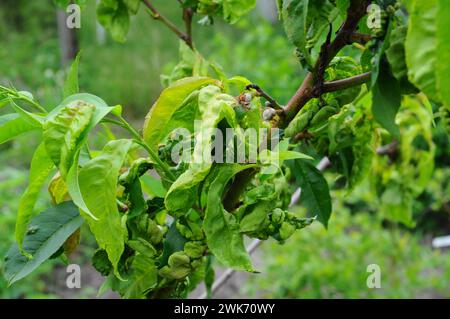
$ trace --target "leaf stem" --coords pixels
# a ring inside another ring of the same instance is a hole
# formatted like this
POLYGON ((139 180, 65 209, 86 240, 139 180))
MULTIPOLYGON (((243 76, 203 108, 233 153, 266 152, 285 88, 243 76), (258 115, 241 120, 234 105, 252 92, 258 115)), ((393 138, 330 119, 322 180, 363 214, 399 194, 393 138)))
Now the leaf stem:
POLYGON ((125 129, 133 135, 137 144, 141 145, 149 154, 152 159, 163 171, 165 175, 166 179, 172 182, 176 179, 175 175, 170 170, 168 166, 161 160, 156 152, 148 146, 141 136, 122 116, 118 115, 119 121, 111 119, 104 119, 103 122, 107 122, 115 124, 125 129))
POLYGON ((13 89, 8 88, 0 85, 0 89, 6 92, 6 93, 10 98, 24 101, 28 103, 43 113, 46 114, 48 113, 46 109, 44 109, 41 105, 34 101, 28 98, 28 97, 13 89))

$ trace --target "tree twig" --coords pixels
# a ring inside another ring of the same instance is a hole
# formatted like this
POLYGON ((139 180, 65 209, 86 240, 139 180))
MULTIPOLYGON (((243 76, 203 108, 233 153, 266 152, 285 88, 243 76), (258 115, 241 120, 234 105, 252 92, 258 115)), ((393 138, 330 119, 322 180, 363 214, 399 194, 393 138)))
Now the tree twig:
POLYGON ((192 49, 193 49, 192 27, 192 20, 194 12, 193 12, 192 8, 184 8, 183 11, 183 19, 185 23, 186 35, 187 37, 185 41, 188 46, 192 49))
POLYGON ((349 38, 349 44, 354 43, 365 44, 374 38, 371 36, 372 35, 355 32, 351 34, 349 38))
POLYGON ((371 72, 367 72, 362 74, 361 74, 351 77, 344 79, 328 82, 327 82, 323 84, 321 93, 327 93, 346 89, 351 87, 360 85, 370 81, 371 77, 371 72))
POLYGON ((256 90, 260 96, 264 97, 271 105, 271 107, 275 108, 276 109, 282 109, 282 108, 274 98, 273 98, 261 88, 258 85, 254 84, 250 84, 246 86, 246 88, 247 90, 252 89, 256 90))
POLYGON ((190 38, 189 35, 180 30, 178 27, 167 18, 158 11, 149 0, 142 0, 142 1, 149 10, 153 18, 160 21, 164 24, 182 40, 190 47, 192 48, 192 41, 188 39, 190 38))

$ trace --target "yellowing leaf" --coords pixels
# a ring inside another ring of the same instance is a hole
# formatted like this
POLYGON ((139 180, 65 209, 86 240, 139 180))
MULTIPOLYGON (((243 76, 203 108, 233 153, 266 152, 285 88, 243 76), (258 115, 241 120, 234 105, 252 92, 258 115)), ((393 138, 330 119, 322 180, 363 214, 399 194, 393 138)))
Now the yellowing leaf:
POLYGON ((158 144, 165 135, 170 132, 166 132, 166 126, 175 112, 182 106, 185 99, 194 91, 208 84, 218 84, 216 80, 205 77, 191 77, 189 78, 185 78, 175 82, 163 91, 158 99, 150 110, 146 118, 143 129, 143 137, 148 146, 155 150, 157 149, 158 144))
POLYGON ((95 220, 83 211, 81 213, 88 223, 91 230, 95 237, 100 248, 105 249, 112 264, 115 270, 116 275, 120 276, 117 269, 117 266, 124 249, 124 242, 127 231, 123 226, 116 202, 117 183, 120 169, 125 159, 132 142, 129 140, 118 140, 110 142, 105 146, 100 155, 88 162, 79 172, 79 180, 81 193, 86 204, 90 210, 99 220, 95 220))

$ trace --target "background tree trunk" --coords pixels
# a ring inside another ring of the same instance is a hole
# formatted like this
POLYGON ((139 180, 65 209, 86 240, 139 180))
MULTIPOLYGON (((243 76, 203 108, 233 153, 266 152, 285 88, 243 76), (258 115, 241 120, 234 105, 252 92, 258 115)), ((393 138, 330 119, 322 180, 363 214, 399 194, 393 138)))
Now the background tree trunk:
POLYGON ((58 34, 59 42, 61 57, 61 64, 63 68, 70 63, 76 56, 78 52, 79 48, 79 44, 76 35, 76 28, 71 29, 67 27, 66 21, 67 19, 67 15, 65 11, 58 9, 56 15, 57 13, 57 18, 58 34))

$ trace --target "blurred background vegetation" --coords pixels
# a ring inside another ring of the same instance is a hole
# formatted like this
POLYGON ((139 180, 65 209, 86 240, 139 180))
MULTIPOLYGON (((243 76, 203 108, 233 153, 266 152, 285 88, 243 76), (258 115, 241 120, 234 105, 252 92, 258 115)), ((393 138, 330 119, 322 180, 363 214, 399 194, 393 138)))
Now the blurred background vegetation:
MULTIPOLYGON (((260 275, 252 275, 236 296, 289 298, 450 297, 450 252, 431 249, 431 239, 437 236, 450 234, 449 171, 450 148, 446 131, 438 125, 435 129, 434 139, 437 146, 437 167, 431 183, 414 204, 417 227, 410 229, 384 222, 376 213, 375 201, 363 186, 349 196, 343 190, 334 190, 334 213, 327 232, 318 224, 299 232, 283 246, 272 243, 265 244, 261 253, 263 262, 260 275), (366 266, 373 263, 380 265, 382 272, 382 289, 368 289, 366 285, 366 266)), ((77 35, 82 54, 80 68, 80 90, 100 96, 111 105, 122 104, 126 115, 138 128, 161 89, 160 74, 169 73, 178 60, 178 40, 163 26, 149 17, 143 10, 133 19, 127 42, 123 44, 114 43, 106 33, 104 42, 99 36, 95 16, 95 0, 88 1, 82 15, 82 26, 77 35)), ((12 84, 19 89, 31 91, 49 110, 61 101, 63 81, 66 69, 62 67, 55 8, 51 0, 30 1, 22 0, 1 0, 0 5, 0 84, 12 84)), ((260 10, 255 11, 232 27, 217 21, 212 27, 194 26, 194 39, 198 49, 204 56, 222 66, 228 75, 244 75, 265 89, 282 103, 287 101, 301 81, 303 73, 279 23, 275 20, 264 18, 260 10)), ((36 143, 30 134, 0 147, 0 255, 4 256, 13 239, 15 216, 19 197, 27 182, 27 166, 36 143)), ((47 263, 33 275, 8 288, 4 279, 0 275, 0 298, 43 298, 94 297, 102 279, 94 273, 82 277, 82 290, 71 291, 65 288, 65 270, 62 261, 56 260, 47 263)), ((84 231, 81 245, 70 262, 89 264, 88 257, 95 248, 88 231, 84 231)), ((178 23, 182 24, 175 0, 166 1, 158 0, 154 3, 166 15, 178 23)), ((50 199, 42 198, 37 206, 37 210, 46 206, 50 199)))

